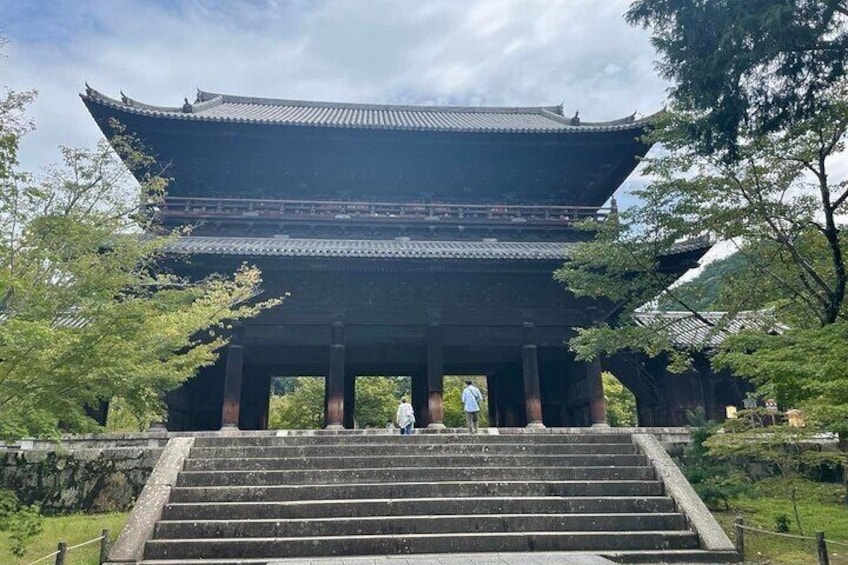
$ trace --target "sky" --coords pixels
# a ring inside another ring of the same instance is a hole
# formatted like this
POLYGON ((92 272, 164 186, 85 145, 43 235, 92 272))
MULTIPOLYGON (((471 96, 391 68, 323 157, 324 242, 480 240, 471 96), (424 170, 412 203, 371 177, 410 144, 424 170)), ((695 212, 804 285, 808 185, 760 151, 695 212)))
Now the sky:
POLYGON ((4 59, 0 60, 0 83, 17 90, 36 89, 39 97, 29 111, 38 129, 25 139, 21 160, 28 170, 56 159, 58 145, 92 145, 101 136, 78 96, 87 84, 116 99, 121 91, 138 101, 178 107, 186 96, 193 101, 197 87, 212 92, 278 98, 386 104, 520 105, 563 105, 567 116, 578 110, 586 121, 614 119, 638 112, 649 115, 663 107, 666 85, 653 70, 654 53, 645 30, 630 27, 622 20, 629 1, 615 0, 293 0, 238 1, 162 0, 0 0, 0 34, 8 40, 4 59))
MULTIPOLYGON (((615 119, 634 113, 650 114, 663 108, 668 84, 658 76, 653 65, 657 57, 646 30, 628 26, 623 19, 629 0, 0 0, 0 37, 6 38, 5 57, 0 60, 0 84, 15 90, 35 89, 39 95, 28 112, 37 127, 22 143, 20 158, 23 169, 33 171, 58 159, 58 146, 92 146, 102 136, 78 96, 87 83, 110 97, 120 98, 120 91, 137 100, 156 105, 179 106, 186 97, 193 101, 197 88, 213 92, 262 97, 384 104, 534 106, 563 104, 566 116, 578 111, 585 122, 615 119)), ((615 194, 623 207, 633 201, 626 193, 647 181, 636 171, 615 194)))

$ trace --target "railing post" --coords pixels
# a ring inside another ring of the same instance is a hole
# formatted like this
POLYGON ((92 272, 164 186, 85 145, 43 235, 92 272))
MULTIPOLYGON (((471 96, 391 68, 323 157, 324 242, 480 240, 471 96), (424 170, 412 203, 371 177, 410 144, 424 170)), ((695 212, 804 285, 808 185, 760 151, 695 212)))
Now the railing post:
POLYGON ((744 521, 743 517, 739 516, 734 519, 735 541, 735 547, 744 561, 745 550, 744 552, 744 521))
POLYGON ((56 556, 55 565, 65 565, 66 561, 67 547, 67 542, 59 542, 58 547, 58 552, 56 556))
POLYGON ((103 529, 101 535, 101 539, 99 559, 99 564, 101 565, 105 563, 107 559, 110 547, 110 531, 107 529, 103 529))
POLYGON ((818 531, 820 532, 816 532, 816 544, 817 548, 818 560, 819 565, 829 565, 829 559, 825 539, 824 532, 818 531))

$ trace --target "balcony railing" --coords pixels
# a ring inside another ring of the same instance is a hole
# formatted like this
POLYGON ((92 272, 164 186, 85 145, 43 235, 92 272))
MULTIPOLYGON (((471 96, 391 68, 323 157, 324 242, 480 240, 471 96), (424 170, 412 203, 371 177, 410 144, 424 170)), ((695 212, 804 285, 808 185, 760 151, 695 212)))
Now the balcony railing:
POLYGON ((611 209, 577 206, 503 205, 499 204, 457 204, 282 200, 176 197, 166 197, 162 202, 151 206, 161 219, 218 219, 260 221, 264 220, 309 221, 397 222, 441 222, 471 224, 475 223, 548 224, 570 224, 584 220, 604 220, 611 209))

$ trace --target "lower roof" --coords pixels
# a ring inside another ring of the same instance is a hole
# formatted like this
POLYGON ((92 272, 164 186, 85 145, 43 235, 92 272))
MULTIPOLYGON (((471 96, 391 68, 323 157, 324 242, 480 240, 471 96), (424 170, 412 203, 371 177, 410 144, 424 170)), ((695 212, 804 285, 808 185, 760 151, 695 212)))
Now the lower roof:
POLYGON ((167 252, 203 255, 235 255, 289 257, 366 257, 380 259, 497 259, 562 260, 568 257, 567 249, 574 243, 558 242, 445 241, 341 239, 295 239, 268 237, 233 237, 187 236, 179 239, 167 247, 167 252))
POLYGON ((234 237, 189 236, 178 239, 167 247, 168 252, 182 254, 211 255, 244 255, 249 256, 371 258, 456 259, 531 260, 564 260, 569 256, 568 249, 574 243, 562 242, 522 242, 386 240, 299 239, 265 237, 234 237))
MULTIPOLYGON (((494 240, 472 241, 440 241, 412 240, 401 238, 389 240, 322 239, 314 238, 194 236, 184 236, 172 243, 166 248, 167 252, 179 254, 243 256, 374 258, 505 260, 564 260, 570 257, 569 250, 578 242, 506 242, 494 240)), ((699 257, 713 245, 708 237, 700 237, 676 243, 658 256, 670 256, 694 253, 699 257)))

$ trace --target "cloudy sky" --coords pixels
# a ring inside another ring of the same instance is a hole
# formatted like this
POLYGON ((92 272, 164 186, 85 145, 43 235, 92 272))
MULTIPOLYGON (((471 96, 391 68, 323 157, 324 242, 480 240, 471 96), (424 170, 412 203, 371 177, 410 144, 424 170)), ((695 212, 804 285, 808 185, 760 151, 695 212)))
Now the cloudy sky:
POLYGON ((622 19, 629 0, 270 0, 260 1, 144 0, 0 0, 0 35, 7 37, 6 58, 0 61, 0 83, 15 89, 37 89, 39 98, 30 111, 38 129, 24 141, 22 162, 29 170, 55 159, 57 145, 89 145, 101 135, 78 97, 86 82, 108 95, 118 97, 120 91, 142 102, 174 106, 193 96, 197 88, 215 92, 270 97, 372 103, 487 105, 564 105, 566 115, 577 110, 585 121, 613 119, 638 111, 647 114, 662 108, 667 85, 657 77, 652 65, 655 56, 646 31, 628 27, 622 19))

